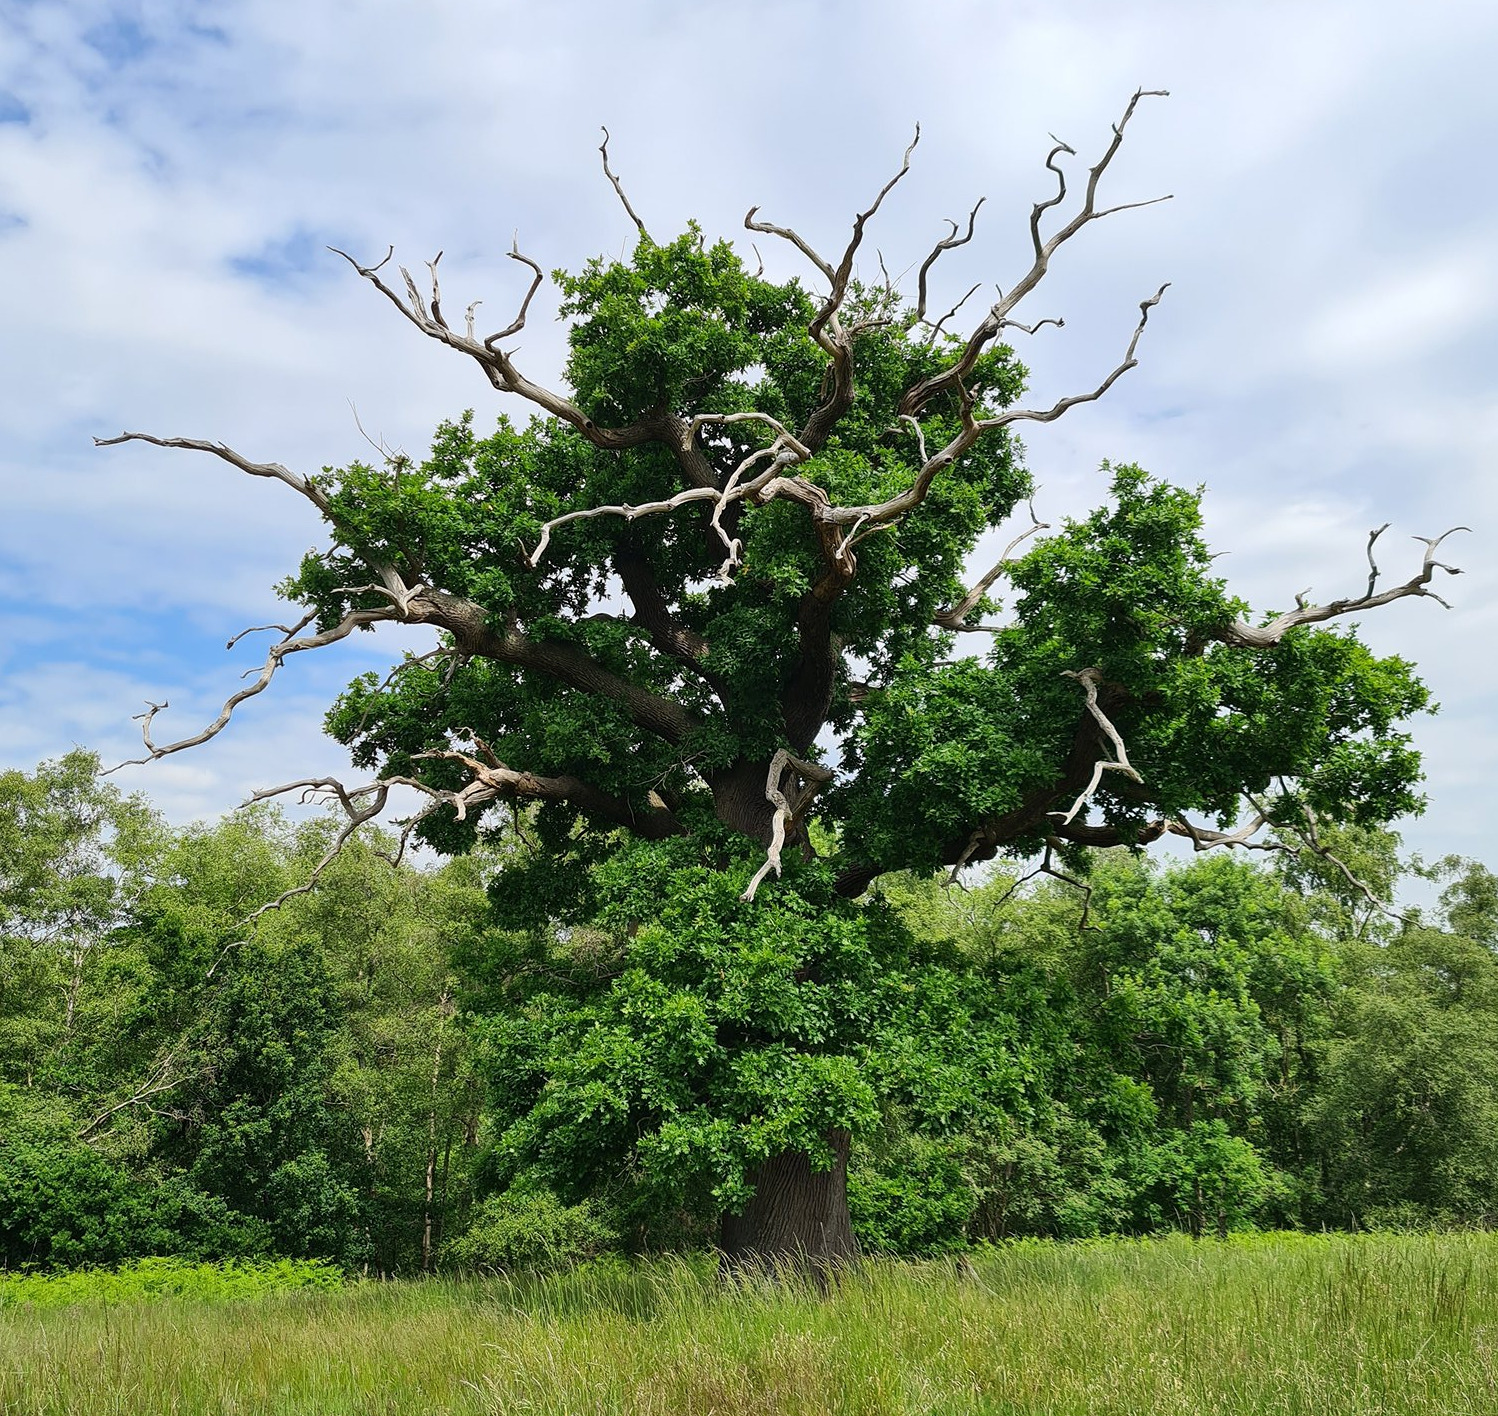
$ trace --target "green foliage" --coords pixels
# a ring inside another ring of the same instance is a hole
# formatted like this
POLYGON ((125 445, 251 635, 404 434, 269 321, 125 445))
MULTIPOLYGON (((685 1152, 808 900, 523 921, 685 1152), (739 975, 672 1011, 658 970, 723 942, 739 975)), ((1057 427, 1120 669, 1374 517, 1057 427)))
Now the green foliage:
POLYGON ((442 1247, 442 1264, 448 1268, 510 1273, 544 1273, 570 1268, 618 1246, 618 1237, 588 1201, 568 1207, 547 1191, 509 1192, 486 1199, 475 1208, 468 1230, 442 1247))
POLYGON ((77 1268, 65 1273, 0 1273, 0 1311, 7 1307, 29 1309, 71 1308, 92 1304, 124 1304, 172 1297, 196 1301, 253 1300, 275 1293, 303 1290, 326 1292, 342 1287, 343 1275, 337 1267, 321 1262, 289 1259, 211 1263, 193 1263, 177 1258, 158 1257, 139 1260, 112 1270, 93 1267, 77 1268))
POLYGON ((494 1082, 489 1104, 496 1138, 490 1178, 499 1185, 532 1174, 565 1198, 604 1196, 638 1244, 658 1243, 662 1219, 683 1211, 703 1223, 748 1199, 747 1174, 769 1157, 791 1149, 826 1158, 829 1130, 864 1128, 876 1113, 866 1065, 895 1006, 907 941, 894 916, 838 900, 824 871, 802 868, 749 904, 740 897, 751 863, 726 871, 682 863, 679 848, 640 845, 597 868, 596 889, 603 904, 594 929, 514 941, 493 1011, 474 1023, 483 1059, 494 1082))

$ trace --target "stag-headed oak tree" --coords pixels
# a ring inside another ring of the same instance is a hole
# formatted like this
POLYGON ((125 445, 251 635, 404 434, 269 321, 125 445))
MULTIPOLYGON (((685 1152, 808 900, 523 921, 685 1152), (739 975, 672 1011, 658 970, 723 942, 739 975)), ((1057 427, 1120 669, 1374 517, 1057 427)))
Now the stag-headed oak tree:
POLYGON ((897 925, 866 892, 885 871, 951 872, 1002 855, 1073 871, 1088 847, 1145 845, 1170 832, 1202 849, 1295 839, 1318 850, 1318 821, 1384 821, 1417 807, 1418 760, 1396 725, 1428 700, 1405 662, 1374 657, 1336 618, 1430 590, 1438 541, 1410 580, 1380 591, 1371 540, 1366 592, 1259 618, 1227 593, 1200 538, 1196 495, 1117 466, 1106 507, 1041 538, 1015 430, 1100 397, 1130 368, 1159 291, 1094 386, 1039 408, 1021 402, 1026 376, 1006 338, 1061 321, 1017 317, 1064 245, 1113 211, 1101 188, 1140 100, 1136 93, 1075 196, 1060 142, 1045 157, 1051 188, 1029 213, 1032 261, 966 335, 928 305, 932 266, 971 240, 977 208, 929 249, 910 292, 854 276, 867 225, 908 168, 911 152, 830 260, 794 230, 748 213, 749 231, 788 242, 810 265, 811 283, 776 282, 694 228, 667 244, 652 239, 603 159, 639 235, 631 257, 556 276, 571 341, 563 391, 532 382, 509 350, 544 279, 536 261, 514 321, 488 336, 446 306, 437 280, 350 263, 423 334, 469 358, 527 417, 483 434, 468 415, 439 429, 429 455, 307 476, 197 439, 122 436, 209 452, 310 501, 331 537, 282 588, 306 613, 271 647, 262 671, 203 733, 161 745, 144 717, 149 758, 204 742, 292 656, 385 623, 431 627, 432 650, 350 685, 327 719, 370 782, 297 781, 262 792, 324 791, 348 812, 348 832, 380 812, 397 783, 425 799, 405 830, 450 853, 499 828, 522 840, 494 898, 512 932, 495 967, 514 1005, 487 1040, 531 1089, 504 1099, 494 1145, 498 1173, 539 1174, 565 1192, 634 1184, 661 1204, 719 1216, 725 1252, 832 1260, 854 1253, 843 1179, 849 1137, 942 1046, 952 1022, 897 925), (1022 513, 993 568, 969 565, 981 537, 1022 513))

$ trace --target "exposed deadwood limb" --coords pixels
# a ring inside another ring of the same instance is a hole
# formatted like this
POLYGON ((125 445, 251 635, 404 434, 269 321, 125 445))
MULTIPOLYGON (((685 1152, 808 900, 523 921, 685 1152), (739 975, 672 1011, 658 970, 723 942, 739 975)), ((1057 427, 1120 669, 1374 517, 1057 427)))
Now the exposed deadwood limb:
POLYGON ((76 1140, 85 1141, 109 1119, 120 1112, 145 1103, 152 1098, 173 1090, 201 1072, 189 1072, 173 1073, 172 1066, 176 1061, 183 1045, 179 1042, 154 1064, 145 1081, 128 1097, 100 1111, 76 1133, 76 1140))
POLYGON ((1370 533, 1367 550, 1370 567, 1368 592, 1360 596, 1337 599, 1322 605, 1307 604, 1301 596, 1296 609, 1279 615, 1263 626, 1251 626, 1239 619, 1212 636, 1226 644, 1255 649, 1272 648, 1292 629, 1302 625, 1321 622, 1344 615, 1378 607, 1406 597, 1432 598, 1446 609, 1448 603, 1428 587, 1437 569, 1452 575, 1462 574, 1461 569, 1436 560, 1436 551, 1445 539, 1456 532, 1471 532, 1467 526, 1456 526, 1434 538, 1414 536, 1426 546, 1420 571, 1407 582, 1378 593, 1374 593, 1379 571, 1373 560, 1373 547, 1385 526, 1370 533))
POLYGON ((805 810, 818 791, 833 779, 833 773, 827 769, 799 758, 782 748, 775 753, 768 771, 765 791, 766 799, 776 808, 772 824, 772 835, 765 860, 750 881, 740 898, 747 902, 753 900, 761 883, 772 871, 778 878, 782 872, 782 853, 788 831, 798 824, 805 810), (788 796, 785 779, 788 770, 791 777, 788 796))
POLYGON ((648 442, 669 441, 669 421, 658 415, 649 416, 623 428, 601 427, 571 401, 555 391, 532 382, 519 372, 510 354, 497 347, 499 341, 523 329, 529 304, 542 278, 538 263, 512 249, 510 257, 530 267, 534 276, 516 319, 504 329, 481 340, 470 331, 456 332, 430 311, 407 271, 400 269, 405 289, 404 296, 387 284, 379 273, 389 257, 374 266, 364 266, 345 251, 330 247, 393 304, 401 315, 425 335, 475 359, 496 391, 516 394, 573 427, 596 447, 615 450, 640 446, 648 442))
POLYGON ((1041 216, 1066 198, 1065 172, 1054 163, 1058 154, 1074 152, 1067 144, 1057 141, 1047 156, 1046 165, 1058 178, 1057 195, 1035 206, 1030 220, 1034 257, 1030 269, 997 301, 969 337, 960 355, 944 370, 914 385, 901 399, 901 412, 916 414, 935 396, 958 389, 987 345, 1001 332, 1013 311, 1043 279, 1056 252, 1089 223, 1120 211, 1164 201, 1165 197, 1098 210, 1096 203, 1097 186, 1123 142, 1124 132, 1141 98, 1164 95, 1165 91, 1135 91, 1121 120, 1114 125, 1112 142, 1090 173, 1083 201, 1077 213, 1048 239, 1041 236, 1041 216))
POLYGON ((247 804, 268 800, 300 789, 303 802, 336 799, 344 809, 347 820, 315 867, 302 882, 251 912, 241 924, 248 925, 266 913, 280 908, 290 899, 312 892, 323 873, 338 857, 349 840, 359 828, 377 816, 387 802, 391 783, 383 781, 350 790, 335 778, 325 777, 294 782, 256 792, 248 800, 247 804))
MULTIPOLYGON (((497 341, 508 338, 521 331, 525 326, 531 301, 544 280, 544 274, 539 264, 528 256, 520 252, 517 237, 512 239, 512 249, 507 253, 508 258, 527 266, 532 272, 532 279, 515 317, 509 325, 484 339, 484 347, 492 352, 497 341)), ((473 338, 473 325, 472 314, 475 304, 470 304, 467 325, 468 338, 473 338)))
POLYGON ((345 638, 357 628, 398 619, 399 615, 392 609, 352 611, 334 627, 314 635, 299 637, 289 636, 273 645, 254 683, 229 697, 215 720, 199 733, 163 746, 152 742, 151 729, 155 715, 170 705, 148 703, 148 711, 139 717, 142 722, 142 737, 148 756, 117 764, 107 772, 117 771, 126 766, 141 765, 204 743, 217 735, 230 721, 234 711, 240 704, 264 691, 287 656, 291 654, 324 647, 345 638))
POLYGON ((881 189, 870 206, 856 215, 850 239, 836 268, 826 261, 794 230, 755 220, 759 207, 751 208, 745 219, 746 229, 778 236, 792 243, 811 261, 829 282, 829 293, 808 328, 809 335, 830 357, 827 391, 802 428, 799 440, 812 450, 819 450, 835 423, 853 403, 853 339, 859 329, 844 330, 838 318, 867 222, 877 213, 885 197, 909 171, 911 156, 920 139, 919 125, 905 152, 900 169, 881 189))
POLYGON ((1039 410, 1026 409, 1006 410, 988 419, 979 420, 977 427, 984 431, 1022 421, 1052 422, 1074 406, 1100 399, 1123 374, 1137 367, 1136 349, 1148 322, 1150 310, 1158 304, 1169 287, 1168 281, 1152 296, 1140 303, 1141 314, 1123 359, 1093 391, 1064 397, 1047 409, 1039 410))
POLYGON ((316 618, 316 611, 307 613, 294 627, 281 624, 271 624, 248 627, 231 637, 226 643, 225 650, 232 650, 239 641, 251 634, 277 629, 284 637, 291 637, 296 635, 316 618))
POLYGON ((930 270, 944 252, 961 247, 973 240, 976 217, 986 198, 980 197, 970 212, 965 233, 959 237, 959 226, 956 221, 947 220, 951 229, 948 236, 938 241, 919 269, 917 281, 917 304, 910 322, 913 325, 924 321, 927 307, 927 281, 930 270))
POLYGON ((1033 523, 1009 541, 996 564, 957 602, 941 610, 934 616, 933 623, 942 628, 958 631, 983 629, 983 626, 965 624, 966 618, 985 596, 1008 565, 1015 549, 1027 539, 1050 527, 1050 523, 1041 523, 1035 515, 1032 501, 1026 502, 1033 523))
POLYGON ((535 549, 526 556, 527 564, 533 569, 538 566, 556 529, 573 522, 605 516, 616 516, 628 521, 673 510, 689 503, 702 500, 720 501, 723 495, 714 488, 692 487, 668 498, 649 503, 604 505, 567 512, 543 524, 541 537, 535 549))
POLYGON ((800 459, 808 459, 813 454, 779 420, 768 414, 756 411, 731 413, 707 413, 694 415, 688 426, 690 436, 696 438, 702 428, 712 426, 726 426, 751 422, 762 423, 772 429, 777 436, 776 440, 791 449, 800 459))
MULTIPOLYGON (((935 477, 954 463, 987 431, 1021 421, 1052 422, 1073 407, 1101 398, 1123 373, 1137 366, 1136 351, 1151 310, 1160 300, 1168 284, 1140 304, 1141 313, 1122 362, 1092 391, 1062 398, 1046 410, 1013 409, 980 421, 965 412, 962 428, 945 447, 925 459, 910 487, 882 503, 855 507, 831 505, 823 491, 799 478, 778 477, 758 491, 761 501, 785 495, 807 506, 816 522, 826 525, 893 522, 923 502, 935 477)), ((912 413, 902 412, 899 417, 918 426, 912 413)), ((829 541, 833 554, 841 543, 838 537, 829 541)))
POLYGON ((144 442, 160 447, 203 451, 218 457, 250 475, 278 480, 308 499, 325 515, 330 515, 331 510, 326 496, 312 479, 292 472, 280 463, 259 463, 251 461, 223 443, 180 437, 159 437, 148 433, 125 432, 112 438, 93 438, 95 447, 106 447, 134 441, 144 442))
POLYGON ((1144 780, 1129 761, 1125 744, 1116 728, 1100 707, 1098 700, 1098 686, 1101 680, 1101 671, 1094 666, 1079 671, 1065 670, 1062 676, 1073 678, 1084 688, 1087 709, 1113 748, 1115 756, 1112 760, 1100 757, 1095 763, 1089 782, 1065 813, 1050 813, 1062 827, 1069 825, 1078 812, 1090 803, 1101 783, 1104 773, 1110 771, 1120 772, 1137 783, 1144 780))
POLYGON ((632 206, 625 192, 620 179, 611 169, 608 156, 609 133, 607 127, 602 127, 603 141, 599 147, 604 173, 611 183, 627 213, 636 226, 642 239, 647 241, 651 239, 645 225, 632 206))

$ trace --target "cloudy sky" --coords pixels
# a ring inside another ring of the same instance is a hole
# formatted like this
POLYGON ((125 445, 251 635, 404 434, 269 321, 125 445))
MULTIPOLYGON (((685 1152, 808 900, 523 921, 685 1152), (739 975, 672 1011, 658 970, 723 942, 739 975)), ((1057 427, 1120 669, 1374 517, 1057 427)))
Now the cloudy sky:
MULTIPOLYGON (((1100 494, 1100 459, 1134 460, 1182 484, 1207 484, 1210 536, 1234 587, 1262 608, 1359 589, 1367 529, 1384 521, 1388 579, 1414 573, 1421 535, 1466 523, 1449 556, 1468 573, 1442 586, 1454 608, 1407 600, 1367 617, 1371 642, 1417 659, 1444 711, 1417 724, 1433 806, 1405 835, 1419 850, 1496 857, 1488 826, 1498 773, 1492 715, 1498 679, 1495 453, 1498 447, 1497 5, 1462 3, 1086 0, 615 0, 211 0, 0 0, 0 767, 27 767, 76 743, 128 757, 143 700, 170 699, 158 736, 199 728, 265 647, 222 648, 238 629, 282 617, 271 586, 320 535, 309 508, 285 489, 191 454, 90 443, 125 428, 226 440, 247 455, 310 471, 368 454, 357 427, 419 454, 437 420, 473 405, 485 420, 499 408, 475 369, 410 330, 324 246, 419 262, 442 248, 448 298, 508 318, 523 273, 503 258, 513 236, 549 270, 627 248, 634 230, 597 168, 600 123, 635 204, 657 235, 698 217, 710 234, 739 234, 747 206, 839 250, 852 214, 893 170, 917 120, 924 132, 915 167, 870 232, 894 272, 920 260, 947 218, 988 196, 976 241, 940 267, 954 298, 976 279, 1007 286, 1022 270, 1028 204, 1050 190, 1041 165, 1052 132, 1089 157, 1138 85, 1173 93, 1142 108, 1109 179, 1112 198, 1175 197, 1092 228, 1070 248, 1029 309, 1067 322, 1024 348, 1037 400, 1087 388, 1118 360, 1144 296, 1171 280, 1134 371, 1107 398, 1027 437, 1045 519, 1085 510, 1100 494)), ((341 751, 319 736, 320 712, 349 675, 397 657, 398 643, 362 637, 296 663, 208 747, 120 775, 179 821, 220 813, 265 784, 341 766, 341 751)), ((540 376, 559 366, 560 328, 541 317, 523 335, 523 367, 540 376)), ((795 252, 760 246, 775 274, 796 272, 795 252)))

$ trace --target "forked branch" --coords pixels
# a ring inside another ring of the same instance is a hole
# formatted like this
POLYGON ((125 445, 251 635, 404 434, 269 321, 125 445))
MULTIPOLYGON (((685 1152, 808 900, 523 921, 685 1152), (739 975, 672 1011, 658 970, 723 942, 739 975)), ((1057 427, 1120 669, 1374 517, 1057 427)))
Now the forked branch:
POLYGON ((1099 183, 1122 144, 1126 128, 1142 98, 1165 95, 1165 91, 1138 91, 1132 96, 1120 121, 1114 125, 1112 142, 1090 171, 1082 205, 1075 215, 1049 238, 1042 237, 1041 222, 1045 213, 1065 201, 1067 190, 1064 170, 1055 164, 1056 156, 1075 152, 1070 146, 1057 140, 1047 156, 1046 165, 1057 177, 1057 192, 1053 197, 1035 205, 1030 219, 1034 258, 1028 271, 992 306, 987 316, 971 333, 960 355, 945 369, 914 385, 902 398, 900 411, 917 417, 925 405, 939 395, 960 390, 980 355, 1010 321, 1011 314, 1043 279, 1056 252, 1090 223, 1122 211, 1169 200, 1166 196, 1099 209, 1096 200, 1099 183))
MULTIPOLYGON (((382 622, 397 621, 400 617, 395 607, 352 611, 331 629, 307 636, 289 634, 272 646, 254 682, 229 697, 213 722, 196 734, 167 744, 158 744, 153 741, 151 731, 157 713, 167 708, 169 703, 148 703, 147 712, 136 717, 142 724, 142 737, 148 756, 120 763, 108 770, 112 772, 124 767, 140 765, 201 745, 216 736, 228 725, 236 708, 245 701, 262 693, 270 684, 274 676, 289 655, 326 646, 344 639, 356 629, 382 622)), ((303 628, 311 619, 310 614, 296 628, 303 628)))
POLYGON ((1099 669, 1090 667, 1079 671, 1063 671, 1063 676, 1073 678, 1084 688, 1087 709, 1115 752, 1112 759, 1100 758, 1095 762, 1089 782, 1065 813, 1051 813, 1061 827, 1069 825, 1081 810, 1091 802, 1106 772, 1117 771, 1138 784, 1144 780, 1129 761, 1126 747, 1120 734, 1099 705, 1098 688, 1102 675, 1099 669))
POLYGON ((1215 635, 1221 642, 1239 647, 1258 649, 1270 648, 1279 643, 1289 631, 1302 625, 1322 622, 1344 615, 1375 608, 1406 597, 1432 598, 1445 609, 1450 607, 1443 598, 1428 587, 1437 569, 1453 576, 1462 573, 1460 568, 1436 560, 1436 553, 1444 539, 1457 532, 1470 532, 1470 528, 1463 526, 1454 527, 1434 538, 1415 536, 1426 547, 1420 569, 1409 581, 1376 593, 1379 570, 1373 555, 1375 544, 1388 524, 1370 532, 1367 549, 1370 571, 1367 591, 1360 596, 1340 598, 1319 606, 1300 602, 1294 610, 1278 615, 1267 624, 1255 627, 1238 619, 1215 635))

